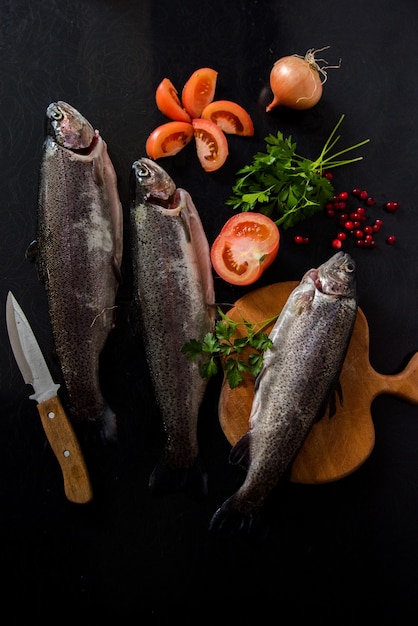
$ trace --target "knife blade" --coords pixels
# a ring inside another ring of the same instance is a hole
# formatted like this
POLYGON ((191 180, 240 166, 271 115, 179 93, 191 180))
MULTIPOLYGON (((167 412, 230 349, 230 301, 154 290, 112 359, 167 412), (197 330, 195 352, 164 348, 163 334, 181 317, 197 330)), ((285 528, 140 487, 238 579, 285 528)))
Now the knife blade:
POLYGON ((6 302, 6 323, 10 342, 15 359, 25 382, 33 387, 33 393, 29 397, 37 402, 37 407, 47 439, 60 465, 64 482, 64 489, 67 499, 72 502, 82 504, 90 502, 93 496, 89 474, 79 442, 70 421, 66 414, 58 395, 59 384, 54 382, 39 345, 27 319, 20 306, 10 290, 6 302))

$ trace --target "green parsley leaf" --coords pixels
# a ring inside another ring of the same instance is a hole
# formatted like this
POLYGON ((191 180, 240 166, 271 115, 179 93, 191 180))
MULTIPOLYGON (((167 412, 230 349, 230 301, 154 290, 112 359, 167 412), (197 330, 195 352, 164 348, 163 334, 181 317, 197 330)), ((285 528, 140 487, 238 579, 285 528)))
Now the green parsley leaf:
POLYGON ((218 313, 221 319, 216 322, 214 333, 207 333, 202 340, 192 339, 184 344, 181 351, 191 360, 201 357, 199 368, 200 373, 203 378, 209 378, 216 375, 219 371, 218 360, 220 361, 229 384, 232 390, 243 381, 243 373, 250 372, 255 378, 263 366, 263 353, 272 346, 272 342, 264 331, 264 328, 277 319, 277 316, 267 320, 253 324, 245 320, 237 322, 225 314, 218 307, 218 313), (247 335, 235 337, 236 332, 239 324, 243 324, 247 330, 247 335), (244 349, 250 347, 252 350, 247 360, 242 359, 244 349))
POLYGON ((296 145, 290 136, 285 138, 279 130, 276 136, 270 134, 265 138, 266 152, 258 152, 253 157, 252 163, 240 169, 230 197, 225 203, 233 208, 243 212, 256 210, 275 220, 276 224, 286 230, 300 221, 312 216, 324 208, 326 203, 333 198, 335 190, 330 180, 324 176, 324 173, 334 168, 361 160, 364 157, 340 158, 345 154, 368 143, 368 139, 332 154, 330 153, 340 138, 336 133, 344 118, 342 114, 319 155, 314 161, 296 154, 296 145))

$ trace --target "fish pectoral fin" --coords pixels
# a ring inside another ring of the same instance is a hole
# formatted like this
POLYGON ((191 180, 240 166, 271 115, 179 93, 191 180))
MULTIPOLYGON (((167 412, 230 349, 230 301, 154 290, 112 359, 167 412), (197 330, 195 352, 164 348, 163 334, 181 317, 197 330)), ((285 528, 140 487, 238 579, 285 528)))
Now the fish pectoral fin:
POLYGON ((112 260, 112 265, 115 276, 118 283, 119 284, 123 283, 122 282, 122 275, 119 264, 118 263, 116 258, 114 256, 112 260))
POLYGON ((338 399, 341 406, 343 406, 343 395, 342 388, 341 384, 339 380, 337 380, 334 387, 330 397, 329 404, 329 418, 333 417, 336 412, 336 398, 338 395, 338 399))
POLYGON ((247 471, 250 463, 250 440, 251 434, 248 430, 235 444, 231 450, 229 456, 229 462, 234 465, 238 465, 247 471))
POLYGON ((46 273, 43 265, 40 260, 38 252, 38 244, 37 240, 33 240, 26 249, 25 254, 25 258, 30 262, 36 264, 37 275, 40 282, 44 284, 46 283, 46 273))
POLYGON ((37 240, 33 240, 28 246, 25 252, 25 258, 31 262, 35 260, 38 254, 38 244, 37 240))
POLYGON ((322 405, 317 417, 315 421, 318 422, 324 415, 328 407, 328 415, 329 419, 335 415, 336 411, 336 398, 338 397, 341 407, 343 404, 343 396, 341 383, 338 379, 331 389, 329 395, 325 399, 322 405))

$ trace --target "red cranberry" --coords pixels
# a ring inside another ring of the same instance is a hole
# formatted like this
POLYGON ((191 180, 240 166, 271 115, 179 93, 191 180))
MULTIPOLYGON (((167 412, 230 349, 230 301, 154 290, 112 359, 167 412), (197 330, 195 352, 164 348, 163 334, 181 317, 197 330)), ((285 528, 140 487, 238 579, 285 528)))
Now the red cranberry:
POLYGON ((389 212, 395 212, 400 208, 400 204, 398 202, 392 201, 388 201, 390 202, 386 202, 384 205, 385 210, 389 212))

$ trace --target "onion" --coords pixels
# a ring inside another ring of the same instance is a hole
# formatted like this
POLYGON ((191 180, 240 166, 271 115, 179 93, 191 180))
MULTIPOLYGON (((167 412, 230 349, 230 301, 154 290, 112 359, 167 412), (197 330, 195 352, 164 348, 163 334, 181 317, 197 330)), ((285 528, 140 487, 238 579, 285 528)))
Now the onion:
POLYGON ((279 105, 299 110, 312 108, 320 99, 323 91, 322 86, 327 80, 326 69, 340 67, 341 59, 338 66, 320 66, 319 62, 327 63, 324 59, 316 59, 315 54, 330 47, 328 46, 317 50, 309 49, 303 57, 296 54, 283 57, 275 62, 270 74, 270 86, 274 96, 272 101, 266 108, 267 113, 279 105))

